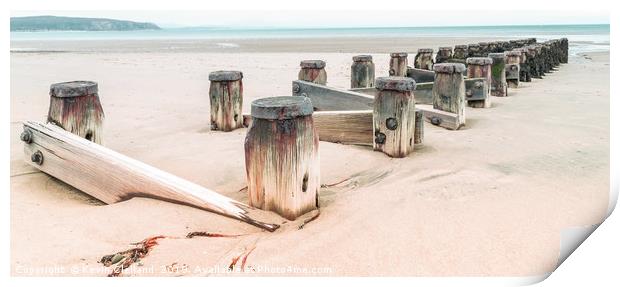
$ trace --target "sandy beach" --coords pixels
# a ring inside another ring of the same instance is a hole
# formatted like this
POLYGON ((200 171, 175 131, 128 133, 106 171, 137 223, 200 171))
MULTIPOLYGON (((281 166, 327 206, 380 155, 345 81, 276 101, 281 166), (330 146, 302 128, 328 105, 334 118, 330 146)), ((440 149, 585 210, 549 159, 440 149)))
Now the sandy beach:
POLYGON ((349 88, 351 57, 359 53, 372 54, 378 76, 388 76, 389 51, 407 51, 413 59, 416 49, 486 41, 492 38, 461 38, 355 39, 235 40, 236 47, 217 45, 226 41, 201 41, 43 42, 27 41, 12 43, 11 49, 30 52, 11 53, 11 275, 105 276, 109 271, 96 262, 104 255, 130 248, 130 244, 155 235, 166 235, 136 269, 124 271, 123 276, 191 276, 222 275, 235 256, 253 248, 246 263, 261 275, 385 276, 534 276, 553 271, 558 263, 561 229, 600 223, 607 212, 609 188, 609 52, 601 52, 573 55, 553 73, 510 90, 508 98, 493 98, 492 109, 466 109, 467 127, 454 132, 426 124, 424 144, 406 159, 392 159, 367 147, 320 142, 322 184, 339 184, 321 189, 321 216, 300 229, 301 219, 291 223, 273 213, 273 222, 283 222, 281 229, 271 233, 229 218, 185 206, 140 197, 109 206, 25 164, 23 150, 19 137, 23 120, 45 120, 49 103, 49 87, 52 83, 76 80, 91 80, 99 83, 99 93, 105 113, 104 146, 240 201, 247 202, 243 146, 246 128, 227 133, 209 131, 208 73, 217 70, 241 70, 244 75, 244 111, 249 112, 251 100, 264 97, 291 95, 291 81, 296 79, 300 60, 319 59, 327 61, 328 86, 349 88), (184 238, 188 232, 203 231, 243 236, 222 238, 184 238))

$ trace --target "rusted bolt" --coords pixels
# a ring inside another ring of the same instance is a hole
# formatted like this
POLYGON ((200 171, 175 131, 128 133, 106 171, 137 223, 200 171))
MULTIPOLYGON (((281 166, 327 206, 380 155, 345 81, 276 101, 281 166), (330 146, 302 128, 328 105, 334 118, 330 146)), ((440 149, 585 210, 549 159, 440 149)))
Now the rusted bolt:
POLYGON ((398 123, 396 119, 394 118, 388 118, 386 121, 386 127, 390 130, 394 130, 398 127, 398 123))
POLYGON ((308 97, 306 93, 301 93, 301 96, 304 97, 308 97))
POLYGON ((441 118, 434 116, 436 117, 432 117, 431 119, 431 123, 434 125, 438 125, 441 124, 442 120, 441 118))
POLYGON ((389 75, 391 76, 395 75, 395 70, 394 69, 390 69, 389 71, 389 75))
POLYGON ((515 66, 514 64, 512 67, 511 65, 511 70, 515 71, 517 68, 516 64, 515 66))
POLYGON ((42 165, 44 159, 43 156, 42 152, 37 150, 36 152, 32 154, 31 159, 32 162, 38 164, 38 165, 42 165))
POLYGON ((21 133, 20 138, 23 142, 25 142, 29 144, 32 143, 32 133, 28 128, 21 133))
POLYGON ((384 133, 379 132, 378 134, 377 132, 375 139, 375 143, 380 144, 384 144, 386 139, 386 137, 384 133))
POLYGON ((293 93, 299 93, 300 91, 300 86, 296 83, 294 84, 293 85, 293 93))
POLYGON ((466 96, 468 97, 472 97, 473 95, 472 91, 468 90, 467 92, 466 90, 466 96))
POLYGON ((475 88, 482 88, 483 84, 482 82, 476 82, 475 84, 475 88))

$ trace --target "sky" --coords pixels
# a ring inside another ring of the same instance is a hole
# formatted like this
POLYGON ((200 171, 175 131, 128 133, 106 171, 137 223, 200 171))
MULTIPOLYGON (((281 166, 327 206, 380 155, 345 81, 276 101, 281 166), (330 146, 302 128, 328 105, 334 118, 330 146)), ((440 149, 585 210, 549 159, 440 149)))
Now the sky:
POLYGON ((11 11, 11 17, 22 16, 45 15, 108 18, 144 22, 151 22, 163 27, 214 26, 237 27, 386 27, 458 26, 513 25, 577 24, 609 24, 609 14, 605 11, 502 11, 487 11, 483 10, 463 11, 423 11, 401 10, 368 11, 305 11, 301 10, 265 11, 248 10, 242 11, 211 10, 195 11, 155 11, 115 11, 111 10, 75 11, 11 11))

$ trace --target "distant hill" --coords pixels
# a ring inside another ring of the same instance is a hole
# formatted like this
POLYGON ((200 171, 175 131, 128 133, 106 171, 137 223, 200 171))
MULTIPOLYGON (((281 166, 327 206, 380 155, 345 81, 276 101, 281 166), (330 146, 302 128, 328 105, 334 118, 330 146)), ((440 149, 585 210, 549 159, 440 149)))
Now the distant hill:
POLYGON ((152 23, 135 22, 131 21, 97 18, 84 18, 70 17, 48 16, 30 16, 26 17, 10 17, 10 31, 16 32, 35 31, 119 31, 142 30, 158 30, 162 28, 152 23))

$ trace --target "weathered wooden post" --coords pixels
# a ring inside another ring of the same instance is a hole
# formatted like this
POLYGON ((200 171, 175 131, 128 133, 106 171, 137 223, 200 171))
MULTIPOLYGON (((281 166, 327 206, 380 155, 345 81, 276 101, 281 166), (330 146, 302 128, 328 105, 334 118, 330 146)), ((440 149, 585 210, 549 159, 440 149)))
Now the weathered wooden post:
POLYGON ((294 220, 299 216, 307 212, 318 208, 320 183, 319 138, 314 126, 312 115, 313 107, 309 98, 286 96, 265 98, 253 101, 251 107, 252 122, 245 139, 245 155, 249 203, 252 207, 273 211, 290 220, 294 220))
POLYGON ((484 100, 471 100, 467 101, 468 106, 475 108, 491 108, 490 86, 492 81, 491 69, 493 60, 487 57, 472 57, 467 59, 467 78, 485 78, 485 85, 487 85, 487 93, 484 100))
POLYGON ((528 49, 524 47, 515 49, 521 52, 520 62, 520 81, 523 82, 531 82, 531 78, 529 65, 528 60, 528 49))
POLYGON ((211 125, 209 129, 228 132, 243 127, 242 107, 243 95, 243 86, 242 82, 243 74, 239 71, 214 71, 209 74, 210 86, 209 92, 210 102, 210 113, 211 125))
POLYGON ((433 108, 439 110, 456 114, 456 125, 459 127, 465 124, 465 116, 464 112, 465 100, 465 86, 463 73, 465 70, 465 65, 457 63, 444 63, 433 66, 436 74, 432 92, 433 94, 433 108))
POLYGON ((318 84, 325 85, 327 80, 327 75, 325 69, 326 62, 319 60, 305 60, 300 62, 300 67, 301 67, 300 71, 298 75, 298 80, 301 80, 311 82, 318 84))
POLYGON ((434 63, 433 60, 433 49, 427 48, 419 48, 414 60, 414 67, 420 69, 428 70, 432 70, 432 67, 434 63))
POLYGON ((50 104, 48 113, 47 122, 55 124, 63 129, 95 143, 101 144, 104 115, 98 94, 98 83, 90 81, 72 81, 52 84, 50 87, 50 104))
POLYGON ((351 68, 351 88, 367 88, 374 87, 375 73, 375 66, 372 60, 372 55, 359 55, 353 57, 353 62, 351 68))
POLYGON ((531 78, 542 78, 539 73, 539 68, 537 62, 537 52, 536 48, 530 45, 531 46, 526 46, 525 49, 527 49, 527 60, 526 58, 528 69, 529 67, 529 73, 531 78))
POLYGON ((414 144, 419 144, 423 143, 424 135, 424 112, 421 110, 416 110, 415 113, 415 125, 414 140, 414 144))
POLYGON ((468 51, 468 46, 466 45, 455 45, 454 50, 454 52, 452 58, 449 62, 455 62, 462 63, 464 64, 466 60, 469 56, 468 51))
POLYGON ((390 58, 390 63, 389 68, 390 66, 389 75, 392 76, 396 76, 405 77, 407 73, 408 59, 407 61, 408 54, 404 52, 396 52, 390 54, 391 60, 390 58))
POLYGON ((468 47, 468 56, 471 57, 480 57, 482 56, 480 52, 480 48, 479 44, 469 44, 468 47))
POLYGON ((560 44, 562 52, 561 61, 559 62, 564 63, 568 63, 568 57, 569 43, 567 38, 561 38, 560 41, 561 44, 560 44))
POLYGON ((415 88, 415 82, 413 79, 404 77, 379 77, 376 81, 376 87, 379 91, 375 97, 373 115, 374 150, 381 151, 391 157, 401 158, 406 156, 413 151, 414 146, 415 128, 415 101, 413 91, 415 88))
POLYGON ((435 63, 442 63, 446 62, 450 59, 452 58, 452 48, 450 47, 439 47, 439 49, 436 55, 435 59, 435 63))
POLYGON ((506 78, 507 84, 509 88, 517 88, 519 84, 520 80, 520 70, 521 52, 517 50, 514 50, 505 52, 506 58, 506 64, 505 68, 506 72, 506 78))
POLYGON ((506 59, 506 55, 503 53, 491 53, 487 56, 493 60, 491 71, 492 69, 491 94, 492 96, 503 97, 507 96, 507 92, 506 73, 505 69, 506 59))
POLYGON ((485 55, 491 52, 493 52, 489 49, 491 48, 490 43, 486 42, 479 42, 478 45, 479 45, 480 53, 480 57, 487 56, 485 55))

